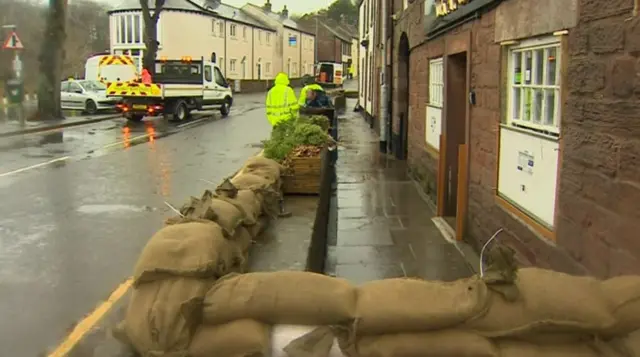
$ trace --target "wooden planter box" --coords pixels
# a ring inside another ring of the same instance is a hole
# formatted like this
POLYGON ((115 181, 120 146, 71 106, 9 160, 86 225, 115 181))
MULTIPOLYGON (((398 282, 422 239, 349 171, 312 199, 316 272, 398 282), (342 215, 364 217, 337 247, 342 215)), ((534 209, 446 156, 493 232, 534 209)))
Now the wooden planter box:
POLYGON ((297 194, 318 195, 320 192, 321 182, 322 154, 315 157, 309 157, 293 158, 290 163, 287 174, 283 176, 283 194, 297 194))

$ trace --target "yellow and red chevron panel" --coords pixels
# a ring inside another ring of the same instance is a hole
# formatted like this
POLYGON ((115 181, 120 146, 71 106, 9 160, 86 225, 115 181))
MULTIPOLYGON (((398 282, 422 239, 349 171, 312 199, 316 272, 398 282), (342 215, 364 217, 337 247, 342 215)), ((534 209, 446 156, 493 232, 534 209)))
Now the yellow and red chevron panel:
POLYGON ((127 82, 123 83, 112 83, 107 86, 107 94, 111 96, 129 96, 152 97, 157 97, 161 96, 162 91, 160 85, 156 84, 148 84, 132 82, 127 82))

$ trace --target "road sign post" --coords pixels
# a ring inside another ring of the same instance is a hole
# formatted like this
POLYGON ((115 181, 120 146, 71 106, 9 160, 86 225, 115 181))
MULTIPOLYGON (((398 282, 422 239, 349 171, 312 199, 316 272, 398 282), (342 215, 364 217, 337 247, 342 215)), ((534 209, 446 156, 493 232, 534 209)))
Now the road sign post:
POLYGON ((25 48, 18 36, 14 25, 10 25, 2 27, 11 29, 11 32, 5 41, 3 47, 4 50, 14 50, 14 59, 12 63, 14 75, 14 79, 8 81, 6 85, 10 96, 10 101, 18 120, 22 126, 25 126, 25 119, 23 103, 24 101, 24 89, 22 78, 23 65, 20 56, 19 51, 25 48))

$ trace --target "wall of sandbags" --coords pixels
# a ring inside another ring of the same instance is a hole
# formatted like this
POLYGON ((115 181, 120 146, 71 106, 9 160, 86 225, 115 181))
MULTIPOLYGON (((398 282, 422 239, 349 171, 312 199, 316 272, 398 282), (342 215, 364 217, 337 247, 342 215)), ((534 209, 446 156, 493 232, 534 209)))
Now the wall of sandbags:
POLYGON ((624 276, 603 281, 587 277, 577 277, 537 268, 526 268, 507 273, 489 271, 482 277, 476 276, 452 282, 429 281, 403 278, 378 280, 355 286, 345 280, 314 273, 289 271, 245 273, 248 245, 259 236, 263 222, 277 213, 282 168, 271 160, 255 157, 249 160, 236 176, 198 198, 193 198, 150 239, 134 269, 134 287, 124 321, 114 331, 116 337, 135 348, 143 356, 209 357, 270 356, 304 357, 319 356, 378 357, 561 357, 633 357, 640 356, 640 276, 624 276))
POLYGON ((133 287, 125 318, 114 330, 115 337, 132 347, 143 356, 161 356, 173 351, 186 351, 190 345, 194 330, 198 327, 202 316, 202 302, 206 292, 212 288, 218 279, 232 273, 246 272, 250 245, 258 239, 268 224, 278 213, 278 202, 281 195, 281 165, 260 155, 249 159, 237 174, 225 180, 215 189, 205 191, 201 197, 193 197, 176 212, 176 216, 166 220, 166 225, 150 238, 140 255, 133 271, 133 287))

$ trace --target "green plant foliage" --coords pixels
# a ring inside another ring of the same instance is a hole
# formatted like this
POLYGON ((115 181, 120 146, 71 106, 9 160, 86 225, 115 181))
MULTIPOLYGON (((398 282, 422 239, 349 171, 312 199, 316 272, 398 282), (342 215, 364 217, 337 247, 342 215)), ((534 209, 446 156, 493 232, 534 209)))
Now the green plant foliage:
MULTIPOLYGON (((265 157, 281 162, 298 146, 322 146, 328 144, 332 141, 326 130, 319 125, 310 123, 313 121, 317 122, 322 120, 312 119, 292 120, 279 124, 273 128, 272 134, 270 139, 264 141, 264 153, 265 157)), ((326 117, 324 117, 327 123, 326 117)))
POLYGON ((326 131, 329 129, 330 125, 329 119, 326 116, 322 115, 311 115, 309 116, 301 116, 298 118, 298 122, 301 123, 305 123, 317 125, 326 131))

